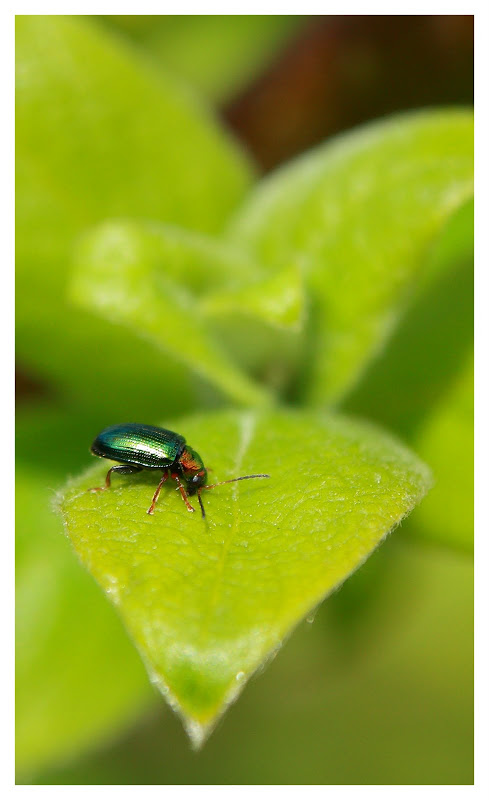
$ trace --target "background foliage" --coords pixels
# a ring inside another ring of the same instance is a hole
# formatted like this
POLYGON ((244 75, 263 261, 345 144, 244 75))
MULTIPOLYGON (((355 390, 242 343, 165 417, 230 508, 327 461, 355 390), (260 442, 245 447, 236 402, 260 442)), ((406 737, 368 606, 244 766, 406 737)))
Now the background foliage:
MULTIPOLYGON (((472 119, 467 109, 440 109, 395 116, 333 138, 260 180, 253 159, 219 120, 215 103, 228 102, 223 113, 244 138, 248 127, 236 123, 248 107, 248 126, 254 120, 252 98, 268 94, 276 69, 287 79, 290 62, 323 31, 326 50, 334 22, 276 17, 172 17, 87 18, 34 16, 17 18, 17 338, 20 384, 17 426, 17 778, 24 783, 471 783, 471 624, 472 470, 472 119), (153 487, 147 474, 127 481, 101 497, 83 492, 103 476, 104 464, 77 478, 90 461, 86 450, 98 429, 126 418, 166 424, 183 431, 221 478, 234 475, 245 453, 232 432, 248 430, 245 470, 271 471, 270 463, 280 466, 268 483, 248 482, 209 494, 208 548, 194 519, 167 491, 153 520, 143 514, 153 487), (420 458, 432 469, 435 487, 399 530, 311 617, 301 624, 275 661, 250 684, 197 757, 190 752, 177 723, 149 682, 142 662, 115 610, 76 558, 51 507, 55 492, 72 476, 61 509, 77 553, 117 605, 155 680, 171 686, 191 732, 196 719, 206 725, 231 697, 216 668, 187 673, 168 659, 172 647, 151 640, 150 614, 175 615, 170 644, 192 643, 192 623, 214 580, 210 563, 228 546, 227 581, 237 574, 239 582, 219 599, 212 653, 258 626, 256 648, 232 649, 231 673, 248 676, 327 592, 339 585, 430 487, 431 479, 420 458), (163 578, 142 556, 143 527, 158 564, 184 571, 166 599, 163 578), (176 535, 190 547, 182 564, 160 547, 176 535), (234 540, 221 539, 228 523, 241 526, 234 540), (354 420, 370 419, 392 434, 354 420), (301 496, 301 519, 293 517, 301 496)), ((300 70, 304 85, 288 84, 300 116, 309 72, 300 70)), ((274 157, 249 136, 250 147, 264 167, 281 153, 280 139, 274 157)), ((339 117, 315 135, 318 142, 340 126, 339 117)), ((372 88, 384 73, 370 72, 372 88)), ((271 125, 263 109, 262 129, 271 125)))

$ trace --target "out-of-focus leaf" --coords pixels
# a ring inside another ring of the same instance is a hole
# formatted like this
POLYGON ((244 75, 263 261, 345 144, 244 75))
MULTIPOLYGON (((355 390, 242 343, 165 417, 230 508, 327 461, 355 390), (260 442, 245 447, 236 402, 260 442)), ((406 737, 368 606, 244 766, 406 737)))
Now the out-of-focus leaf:
POLYGON ((212 100, 222 102, 235 94, 268 66, 279 50, 303 21, 302 17, 294 15, 205 15, 125 16, 115 15, 107 18, 119 29, 123 31, 145 48, 166 68, 181 76, 212 100))
POLYGON ((126 326, 138 336, 142 337, 158 350, 165 352, 201 377, 212 383, 237 403, 259 405, 266 401, 266 393, 235 366, 223 347, 212 334, 193 295, 185 286, 197 287, 205 280, 212 282, 221 270, 243 269, 243 259, 232 251, 221 251, 218 245, 191 234, 157 226, 126 223, 114 223, 105 225, 86 238, 78 253, 72 296, 82 307, 95 311, 108 321, 126 326), (212 269, 214 278, 206 278, 212 269))
POLYGON ((65 297, 73 241, 82 230, 110 216, 127 215, 166 221, 208 232, 219 231, 250 184, 250 169, 240 150, 202 105, 134 51, 87 20, 58 16, 33 15, 17 17, 17 112, 16 119, 17 193, 17 343, 19 360, 88 402, 99 402, 116 409, 123 394, 139 404, 140 386, 144 384, 146 397, 161 397, 170 384, 179 398, 185 398, 185 374, 162 362, 157 370, 151 370, 152 353, 126 331, 121 331, 66 306, 65 297), (105 386, 102 393, 93 392, 93 385, 105 386))
POLYGON ((450 545, 471 551, 473 544, 474 512, 474 425, 473 418, 474 384, 473 359, 460 375, 451 390, 419 429, 412 445, 433 469, 435 485, 429 497, 409 522, 409 530, 424 539, 450 545))
POLYGON ((100 485, 108 465, 100 465, 68 485, 60 506, 68 533, 77 552, 119 610, 145 660, 152 677, 172 705, 179 711, 195 744, 201 742, 225 707, 237 696, 251 673, 279 647, 284 637, 320 600, 360 565, 380 541, 414 507, 430 486, 429 471, 408 451, 376 428, 339 418, 281 412, 262 414, 227 412, 183 420, 168 427, 179 430, 213 468, 212 481, 260 472, 270 472, 272 479, 238 482, 205 494, 207 519, 188 514, 177 493, 163 490, 153 517, 146 514, 156 482, 150 472, 117 481, 109 492, 91 494, 87 489, 100 485))
POLYGON ((411 294, 423 277, 426 252, 448 218, 472 195, 473 151, 473 119, 467 110, 425 112, 401 116, 344 136, 303 157, 263 182, 235 218, 231 233, 232 240, 247 248, 250 255, 275 272, 293 261, 302 268, 311 292, 310 364, 302 395, 313 403, 337 402, 352 386, 390 336, 411 294))
MULTIPOLYGON (((143 667, 118 618, 91 578, 79 564, 51 508, 55 491, 67 472, 50 464, 55 437, 68 433, 68 426, 43 425, 38 412, 37 428, 19 423, 17 450, 16 644, 16 754, 18 778, 23 781, 40 769, 73 757, 97 744, 129 724, 151 699, 152 694, 143 667)), ((75 464, 79 461, 76 451, 71 455, 75 464)))
POLYGON ((444 402, 445 395, 466 365, 467 359, 473 351, 473 201, 452 215, 426 260, 425 272, 418 288, 385 349, 371 365, 353 391, 342 404, 342 409, 354 414, 362 414, 394 431, 412 442, 418 428, 428 416, 432 416, 439 402, 444 402))
POLYGON ((401 435, 433 467, 435 487, 423 509, 409 520, 408 529, 430 540, 470 549, 473 536, 473 240, 473 203, 462 208, 451 218, 427 260, 425 279, 385 350, 371 366, 351 395, 345 401, 342 408, 352 413, 361 413, 401 435))
POLYGON ((227 348, 244 367, 263 383, 278 393, 287 391, 295 377, 304 339, 308 305, 306 289, 300 271, 292 266, 272 276, 243 286, 217 289, 208 293, 201 301, 202 311, 218 337, 225 343, 227 348))
POLYGON ((301 331, 304 321, 306 301, 303 282, 299 270, 291 267, 263 281, 256 281, 252 284, 228 289, 220 287, 216 291, 206 294, 203 303, 203 309, 209 318, 234 317, 242 315, 248 318, 262 320, 265 324, 275 327, 280 330, 288 330, 296 333, 301 331))
POLYGON ((252 681, 224 724, 219 726, 197 759, 190 750, 173 717, 155 712, 114 745, 55 772, 47 772, 35 782, 49 784, 218 784, 384 785, 401 783, 408 785, 460 785, 473 784, 473 566, 470 559, 447 549, 419 547, 395 534, 349 580, 320 607, 312 625, 304 622, 294 633, 281 654, 258 679, 252 681), (338 604, 348 595, 360 619, 352 630, 350 620, 337 620, 338 604), (373 605, 365 593, 365 576, 374 589, 381 587, 373 605), (365 601, 369 607, 367 615, 361 613, 365 601), (326 726, 325 719, 335 720, 326 726))

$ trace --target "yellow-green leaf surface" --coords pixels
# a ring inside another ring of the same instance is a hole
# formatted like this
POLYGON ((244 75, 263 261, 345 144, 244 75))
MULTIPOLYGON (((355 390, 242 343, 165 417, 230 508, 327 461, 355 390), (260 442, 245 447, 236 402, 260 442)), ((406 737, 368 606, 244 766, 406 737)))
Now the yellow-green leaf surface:
POLYGON ((147 397, 161 395, 169 384, 182 399, 187 388, 180 385, 186 378, 164 363, 155 371, 154 358, 127 329, 122 331, 66 304, 66 286, 70 277, 71 251, 75 240, 85 229, 109 217, 124 216, 165 221, 207 232, 219 232, 249 187, 252 178, 250 166, 242 151, 201 102, 128 44, 90 20, 66 16, 28 15, 17 17, 16 42, 16 98, 17 346, 19 359, 35 372, 65 387, 87 404, 99 403, 117 410, 119 398, 132 396, 133 408, 138 404, 138 388, 144 381, 147 397), (93 383, 105 386, 105 392, 93 392, 93 383))
POLYGON ((176 427, 213 469, 212 481, 266 471, 272 478, 237 482, 205 493, 206 521, 197 513, 189 514, 170 481, 162 492, 153 517, 146 514, 155 486, 155 476, 148 472, 114 480, 111 491, 91 493, 87 489, 101 484, 108 463, 97 465, 80 478, 71 482, 59 502, 65 525, 76 552, 118 608, 143 657, 152 679, 180 713, 193 742, 200 743, 226 705, 239 693, 251 673, 278 648, 295 624, 358 567, 388 532, 417 504, 431 484, 430 473, 418 459, 393 439, 369 425, 342 418, 288 412, 252 413, 224 412, 181 420, 176 427))
POLYGON ((267 393, 241 371, 233 358, 236 354, 247 367, 253 367, 262 377, 268 366, 276 372, 280 359, 286 371, 293 353, 297 353, 304 316, 305 297, 302 279, 297 270, 289 269, 270 278, 264 270, 240 252, 217 239, 173 226, 131 221, 112 221, 99 226, 85 236, 76 253, 76 262, 70 296, 77 305, 129 330, 155 348, 155 365, 166 354, 212 384, 237 403, 257 405, 265 401, 267 393))
POLYGON ((310 328, 313 345, 308 348, 308 380, 302 392, 313 403, 336 402, 351 388, 369 363, 387 341, 417 283, 422 280, 427 251, 448 218, 473 194, 473 120, 470 111, 448 110, 407 114, 371 125, 327 143, 271 176, 259 185, 235 219, 230 233, 234 242, 247 249, 252 257, 273 271, 295 264, 302 270, 312 295, 310 328))
POLYGON ((419 547, 396 533, 317 611, 313 624, 300 624, 277 659, 257 679, 251 681, 239 702, 196 759, 172 717, 156 712, 119 741, 99 752, 38 776, 35 783, 67 785, 89 784, 284 785, 473 784, 473 567, 470 559, 448 549, 419 547))
POLYGON ((136 656, 120 621, 95 584, 73 556, 51 507, 55 489, 62 480, 61 474, 33 468, 22 464, 16 474, 17 535, 16 544, 16 757, 17 775, 27 778, 38 769, 74 756, 97 745, 134 720, 152 700, 141 663, 136 656))
POLYGON ((410 527, 415 535, 427 540, 454 546, 471 551, 473 546, 474 518, 474 372, 473 358, 466 366, 431 416, 427 417, 414 439, 416 449, 433 469, 435 484, 429 496, 410 521, 410 527))
MULTIPOLYGON (((83 307, 96 312, 109 321, 123 325, 161 352, 165 353, 217 387, 235 402, 250 405, 259 405, 266 401, 266 392, 240 371, 207 326, 194 293, 206 282, 218 281, 221 273, 254 271, 239 254, 221 247, 217 243, 191 233, 148 224, 114 223, 105 225, 86 238, 77 255, 77 262, 71 294, 74 301, 83 307)), ((156 353, 155 360, 162 356, 156 353)))
POLYGON ((472 201, 459 209, 448 221, 439 238, 430 251, 422 280, 384 349, 368 368, 355 388, 342 402, 342 410, 355 414, 361 414, 398 434, 405 440, 412 441, 420 424, 436 413, 437 404, 444 402, 444 398, 465 367, 473 352, 474 329, 473 206, 472 201))
POLYGON ((278 392, 286 390, 291 384, 296 382, 296 366, 301 355, 306 331, 305 324, 307 318, 308 300, 305 284, 300 271, 292 266, 280 272, 245 285, 212 290, 200 299, 200 307, 208 323, 218 337, 241 365, 272 390, 278 392))
POLYGON ((470 550, 473 538, 473 302, 474 285, 473 264, 473 204, 469 203, 458 211, 449 221, 428 259, 425 279, 382 354, 375 360, 342 406, 344 412, 363 415, 401 436, 433 469, 435 487, 420 510, 410 518, 408 529, 428 540, 470 550))
POLYGON ((297 269, 291 268, 283 271, 262 282, 228 289, 220 288, 206 295, 203 302, 203 308, 207 316, 215 318, 240 315, 261 320, 268 325, 281 329, 297 332, 301 330, 304 320, 306 301, 302 276, 297 269))

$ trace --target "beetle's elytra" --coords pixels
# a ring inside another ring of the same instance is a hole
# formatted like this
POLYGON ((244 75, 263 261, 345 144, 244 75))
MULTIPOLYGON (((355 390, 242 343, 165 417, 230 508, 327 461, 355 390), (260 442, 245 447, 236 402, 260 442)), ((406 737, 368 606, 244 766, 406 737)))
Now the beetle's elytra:
POLYGON ((96 487, 89 491, 101 491, 110 488, 112 473, 129 474, 146 469, 163 471, 163 475, 158 485, 147 513, 152 515, 161 490, 169 475, 176 482, 182 498, 188 510, 195 511, 187 497, 196 494, 204 517, 205 512, 200 492, 228 483, 253 478, 269 478, 268 474, 256 474, 243 476, 207 485, 207 471, 199 454, 187 445, 184 437, 172 431, 154 426, 135 423, 127 423, 108 427, 98 434, 91 447, 92 454, 119 462, 108 470, 104 487, 96 487))

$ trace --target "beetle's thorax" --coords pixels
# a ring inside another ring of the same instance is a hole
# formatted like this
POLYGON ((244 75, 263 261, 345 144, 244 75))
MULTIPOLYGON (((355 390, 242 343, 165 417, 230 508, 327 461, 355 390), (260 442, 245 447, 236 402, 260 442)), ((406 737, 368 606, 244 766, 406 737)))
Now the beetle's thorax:
POLYGON ((187 491, 189 495, 193 494, 202 486, 206 483, 207 477, 207 472, 200 456, 195 450, 186 445, 179 458, 178 463, 179 470, 187 485, 187 491))

